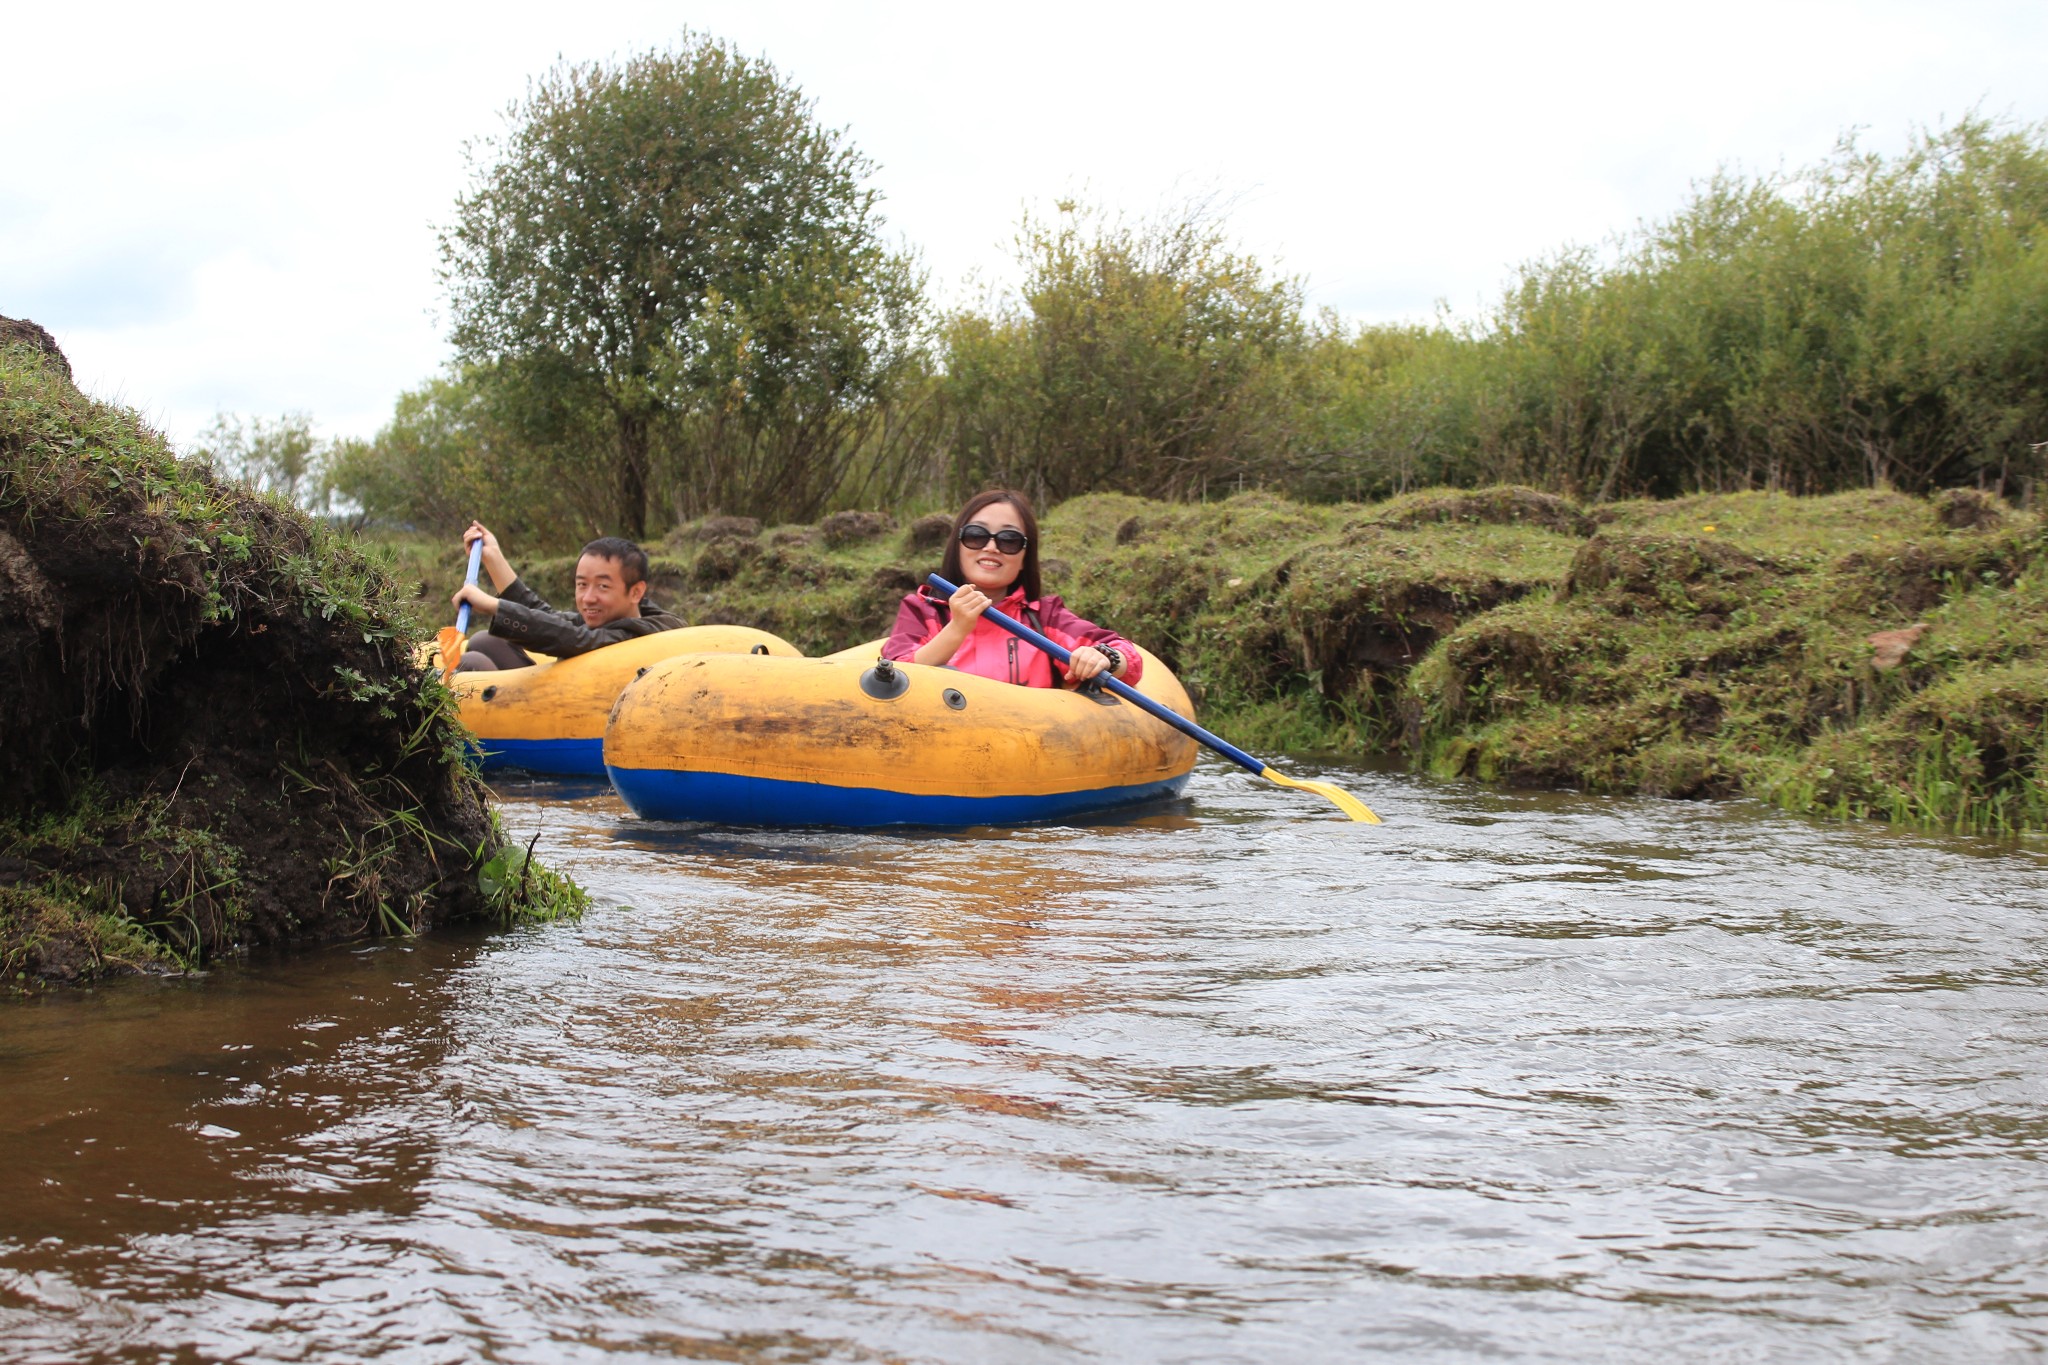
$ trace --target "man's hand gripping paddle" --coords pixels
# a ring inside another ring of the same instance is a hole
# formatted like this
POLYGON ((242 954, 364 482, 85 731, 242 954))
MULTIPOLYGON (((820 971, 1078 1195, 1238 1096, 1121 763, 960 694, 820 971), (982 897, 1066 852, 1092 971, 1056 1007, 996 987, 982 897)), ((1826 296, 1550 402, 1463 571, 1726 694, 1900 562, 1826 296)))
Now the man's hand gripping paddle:
MULTIPOLYGON (((446 684, 460 663, 471 613, 471 605, 465 600, 459 607, 455 625, 439 629, 437 640, 442 666, 442 681, 446 684)), ((477 582, 484 548, 483 537, 479 536, 472 544, 466 572, 466 585, 473 585, 477 582)))

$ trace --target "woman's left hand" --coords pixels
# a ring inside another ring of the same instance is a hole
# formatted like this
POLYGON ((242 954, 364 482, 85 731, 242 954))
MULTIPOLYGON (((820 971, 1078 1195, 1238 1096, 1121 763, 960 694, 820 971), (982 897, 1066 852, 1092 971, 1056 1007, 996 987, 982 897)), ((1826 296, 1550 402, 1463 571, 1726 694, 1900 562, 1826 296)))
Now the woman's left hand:
POLYGON ((1109 667, 1109 658, 1094 647, 1085 645, 1073 650, 1067 669, 1067 679, 1070 684, 1083 683, 1107 671, 1109 667))

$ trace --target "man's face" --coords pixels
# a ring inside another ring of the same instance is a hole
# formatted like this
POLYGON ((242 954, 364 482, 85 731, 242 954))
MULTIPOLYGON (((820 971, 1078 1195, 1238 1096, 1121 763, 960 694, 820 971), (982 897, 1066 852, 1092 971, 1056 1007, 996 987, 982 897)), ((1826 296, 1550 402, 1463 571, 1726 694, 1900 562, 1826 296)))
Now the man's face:
POLYGON ((618 561, 593 554, 585 554, 578 561, 575 582, 576 608, 587 626, 595 628, 619 619, 638 615, 639 604, 647 589, 644 581, 626 585, 622 566, 618 561))

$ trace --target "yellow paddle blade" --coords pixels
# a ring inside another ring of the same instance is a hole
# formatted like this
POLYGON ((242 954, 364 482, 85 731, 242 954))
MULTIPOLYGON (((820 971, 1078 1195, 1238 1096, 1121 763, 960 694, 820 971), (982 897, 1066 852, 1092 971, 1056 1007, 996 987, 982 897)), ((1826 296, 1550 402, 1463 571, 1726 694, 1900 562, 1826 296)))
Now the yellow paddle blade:
POLYGON ((1361 801, 1331 784, 1290 778, 1269 767, 1261 769, 1261 776, 1280 785, 1317 794, 1329 800, 1354 821, 1373 824, 1382 823, 1379 817, 1361 801))
POLYGON ((453 625, 440 628, 437 637, 437 647, 440 656, 442 681, 446 683, 460 662, 465 641, 463 634, 453 625))

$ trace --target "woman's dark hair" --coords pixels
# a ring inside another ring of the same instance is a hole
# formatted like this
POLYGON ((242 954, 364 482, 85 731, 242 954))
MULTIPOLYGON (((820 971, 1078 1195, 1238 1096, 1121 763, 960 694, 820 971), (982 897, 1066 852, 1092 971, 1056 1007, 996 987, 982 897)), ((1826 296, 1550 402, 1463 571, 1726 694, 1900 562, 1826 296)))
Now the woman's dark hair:
POLYGON ((622 538, 607 536, 588 542, 579 553, 579 557, 592 555, 618 563, 623 588, 645 580, 649 569, 648 557, 636 543, 622 538))
POLYGON ((965 582, 959 532, 989 506, 1006 502, 1015 506, 1022 530, 1028 541, 1020 574, 1009 587, 1023 586, 1026 600, 1035 600, 1042 596, 1039 557, 1039 530, 1029 499, 1019 491, 992 488, 979 493, 969 499, 954 521, 952 533, 946 546, 941 572, 946 579, 957 586, 965 582))

